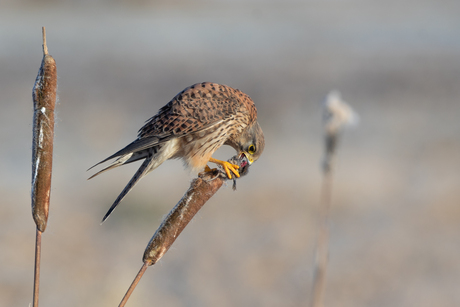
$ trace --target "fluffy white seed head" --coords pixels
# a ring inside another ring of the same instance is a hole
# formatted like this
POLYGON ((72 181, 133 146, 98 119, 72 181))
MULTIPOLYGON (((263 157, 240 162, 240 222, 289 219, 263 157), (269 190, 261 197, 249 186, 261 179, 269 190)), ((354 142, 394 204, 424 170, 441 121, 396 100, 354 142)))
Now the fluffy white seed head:
POLYGON ((324 122, 326 134, 331 135, 336 135, 346 127, 352 125, 356 125, 359 121, 359 117, 353 110, 341 97, 340 92, 336 91, 331 91, 326 97, 323 104, 324 122))

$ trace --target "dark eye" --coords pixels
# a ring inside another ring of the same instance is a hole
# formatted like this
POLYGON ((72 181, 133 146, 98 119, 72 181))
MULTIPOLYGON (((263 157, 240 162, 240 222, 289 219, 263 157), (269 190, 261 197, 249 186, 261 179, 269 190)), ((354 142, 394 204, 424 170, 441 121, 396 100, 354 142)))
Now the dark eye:
POLYGON ((256 150, 255 146, 254 145, 250 145, 248 149, 248 153, 250 154, 254 154, 256 150))

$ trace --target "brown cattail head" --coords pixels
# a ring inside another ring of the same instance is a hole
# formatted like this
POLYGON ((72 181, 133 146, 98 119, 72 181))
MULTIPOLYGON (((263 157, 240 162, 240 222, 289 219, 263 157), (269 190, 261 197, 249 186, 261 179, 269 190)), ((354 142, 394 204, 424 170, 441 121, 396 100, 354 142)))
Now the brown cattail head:
POLYGON ((50 191, 51 185, 52 164, 54 129, 54 113, 56 98, 57 81, 56 64, 54 59, 51 55, 47 54, 46 39, 45 33, 43 27, 43 50, 44 54, 32 93, 34 108, 34 113, 32 157, 32 190, 31 194, 32 202, 32 211, 33 217, 38 229, 43 232, 46 228, 49 210, 50 191))
MULTIPOLYGON (((221 167, 210 172, 200 173, 199 177, 193 180, 189 188, 182 198, 164 219, 160 226, 148 244, 143 256, 143 261, 151 265, 155 264, 168 250, 182 231, 206 202, 219 190, 222 185, 228 178, 225 172, 221 167)), ((240 166, 240 177, 247 174, 250 166, 247 162, 247 157, 234 156, 227 161, 240 166)), ((234 186, 235 184, 236 178, 234 178, 234 186)))

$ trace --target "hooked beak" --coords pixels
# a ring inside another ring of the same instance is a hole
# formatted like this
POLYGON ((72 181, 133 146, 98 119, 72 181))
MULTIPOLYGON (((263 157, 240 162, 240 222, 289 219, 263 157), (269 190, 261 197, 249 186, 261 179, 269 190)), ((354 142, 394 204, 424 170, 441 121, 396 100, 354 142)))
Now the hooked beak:
POLYGON ((252 156, 246 152, 242 151, 244 152, 241 152, 240 157, 240 159, 244 157, 242 156, 246 157, 247 160, 250 166, 253 162, 254 162, 252 156))

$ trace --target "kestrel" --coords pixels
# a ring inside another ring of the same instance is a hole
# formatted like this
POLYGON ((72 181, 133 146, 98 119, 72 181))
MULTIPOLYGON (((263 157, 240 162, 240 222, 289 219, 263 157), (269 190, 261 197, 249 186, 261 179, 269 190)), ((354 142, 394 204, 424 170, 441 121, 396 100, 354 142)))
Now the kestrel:
POLYGON ((204 82, 190 86, 178 94, 167 104, 160 109, 156 115, 146 121, 145 125, 139 130, 137 139, 122 149, 90 168, 94 167, 111 159, 119 157, 112 164, 90 177, 90 179, 110 169, 139 160, 146 159, 117 198, 104 217, 104 222, 120 202, 140 179, 169 159, 182 159, 186 167, 196 172, 206 167, 209 161, 221 165, 230 180, 234 176, 239 177, 238 166, 230 163, 212 158, 213 153, 223 145, 229 145, 237 151, 239 157, 247 159, 247 163, 251 164, 258 159, 264 149, 265 142, 263 132, 257 120, 257 111, 253 101, 250 97, 237 89, 214 83, 204 82))

